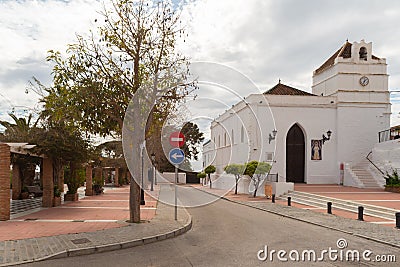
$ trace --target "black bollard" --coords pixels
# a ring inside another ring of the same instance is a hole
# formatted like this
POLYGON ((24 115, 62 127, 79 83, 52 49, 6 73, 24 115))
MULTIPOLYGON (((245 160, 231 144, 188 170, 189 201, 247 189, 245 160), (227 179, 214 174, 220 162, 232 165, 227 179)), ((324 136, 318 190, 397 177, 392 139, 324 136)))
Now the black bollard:
POLYGON ((275 203, 275 194, 272 194, 272 203, 275 203))
POLYGON ((291 197, 288 197, 287 200, 287 205, 290 206, 291 206, 291 197))
POLYGON ((141 189, 140 193, 141 192, 140 197, 141 201, 140 199, 140 205, 145 205, 144 193, 144 189, 142 187, 141 189))
POLYGON ((396 214, 396 228, 400 229, 400 212, 396 212, 395 216, 396 214))
POLYGON ((332 214, 332 202, 327 202, 327 212, 328 214, 332 214))
POLYGON ((358 209, 358 219, 359 221, 363 221, 364 220, 363 218, 364 208, 363 206, 359 206, 358 209))

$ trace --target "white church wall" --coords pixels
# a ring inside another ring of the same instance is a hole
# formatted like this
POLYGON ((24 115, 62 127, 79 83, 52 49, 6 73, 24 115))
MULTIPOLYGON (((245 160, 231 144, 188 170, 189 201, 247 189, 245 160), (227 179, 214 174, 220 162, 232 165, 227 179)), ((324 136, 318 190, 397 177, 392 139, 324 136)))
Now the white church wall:
POLYGON ((384 172, 388 171, 389 173, 394 169, 399 169, 400 171, 400 140, 391 140, 386 142, 378 143, 373 148, 371 157, 372 161, 380 167, 384 172))
POLYGON ((286 137, 289 130, 295 123, 299 124, 305 135, 305 181, 308 183, 338 183, 338 175, 339 165, 337 161, 336 148, 336 112, 334 108, 301 108, 301 114, 299 108, 291 107, 272 107, 273 113, 275 118, 278 131, 276 141, 276 147, 281 148, 276 150, 275 162, 270 173, 278 173, 286 177, 286 137), (327 141, 322 148, 322 160, 319 161, 311 160, 311 140, 317 140, 322 139, 322 134, 326 134, 328 130, 332 131, 331 140, 327 141))
POLYGON ((356 164, 366 157, 368 153, 372 150, 374 144, 378 142, 378 132, 386 129, 389 125, 388 116, 385 115, 386 109, 384 108, 376 108, 364 106, 339 106, 337 110, 338 128, 337 144, 338 146, 338 161, 352 164, 356 164))

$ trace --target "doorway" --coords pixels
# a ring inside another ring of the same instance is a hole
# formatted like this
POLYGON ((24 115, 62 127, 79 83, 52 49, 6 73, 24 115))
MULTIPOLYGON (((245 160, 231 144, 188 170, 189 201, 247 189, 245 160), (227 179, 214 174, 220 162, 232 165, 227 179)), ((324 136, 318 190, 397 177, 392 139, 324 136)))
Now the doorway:
POLYGON ((305 138, 302 130, 298 124, 294 124, 288 132, 286 140, 286 181, 288 182, 301 183, 305 182, 304 178, 305 168, 305 138))

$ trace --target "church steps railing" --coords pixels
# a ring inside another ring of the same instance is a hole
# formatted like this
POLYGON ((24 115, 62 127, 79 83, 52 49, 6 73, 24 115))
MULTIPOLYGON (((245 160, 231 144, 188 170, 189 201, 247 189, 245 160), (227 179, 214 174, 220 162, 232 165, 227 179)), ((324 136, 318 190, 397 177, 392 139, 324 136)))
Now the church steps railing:
POLYGON ((366 159, 379 171, 382 175, 386 175, 385 174, 373 161, 372 163, 372 159, 371 161, 369 157, 372 153, 372 151, 370 151, 366 157, 366 159))

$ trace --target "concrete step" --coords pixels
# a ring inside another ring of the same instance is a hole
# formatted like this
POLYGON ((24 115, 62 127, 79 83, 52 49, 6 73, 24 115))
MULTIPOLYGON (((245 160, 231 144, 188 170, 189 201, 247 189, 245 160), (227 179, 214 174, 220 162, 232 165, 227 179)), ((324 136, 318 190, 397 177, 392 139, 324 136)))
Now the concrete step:
POLYGON ((292 202, 315 207, 327 209, 327 202, 332 202, 332 208, 358 213, 358 207, 363 205, 364 209, 364 214, 367 215, 378 217, 389 220, 395 220, 395 213, 400 211, 394 209, 361 203, 353 201, 338 199, 337 198, 327 197, 309 193, 296 191, 293 191, 281 197, 281 199, 286 199, 289 195, 292 199, 292 202))
POLYGON ((361 183, 360 187, 367 188, 381 188, 381 187, 374 178, 372 174, 367 170, 369 166, 370 162, 364 161, 356 165, 351 168, 352 172, 356 175, 358 179, 361 183))

